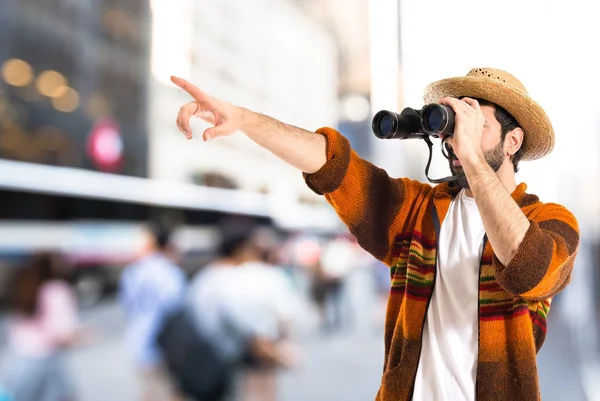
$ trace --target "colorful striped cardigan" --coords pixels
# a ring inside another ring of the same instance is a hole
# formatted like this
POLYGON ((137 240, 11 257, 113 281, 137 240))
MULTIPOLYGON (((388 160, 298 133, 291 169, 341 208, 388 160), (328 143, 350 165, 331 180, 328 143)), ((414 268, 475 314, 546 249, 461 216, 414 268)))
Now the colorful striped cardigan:
MULTIPOLYGON (((398 401, 411 400, 420 355, 423 324, 436 279, 436 249, 439 226, 444 219, 453 196, 459 191, 446 184, 433 186, 406 179, 393 179, 383 170, 360 158, 350 147, 348 140, 333 129, 323 128, 317 131, 327 137, 327 163, 315 174, 304 174, 305 182, 314 192, 324 195, 364 249, 390 266, 392 285, 386 313, 384 370, 376 401, 398 401)), ((542 204, 535 195, 525 194, 526 185, 521 183, 511 195, 531 223, 517 254, 506 267, 496 258, 489 242, 485 244, 480 266, 479 295, 479 348, 476 381, 476 400, 540 400, 536 357, 546 336, 546 319, 552 297, 568 285, 579 242, 578 222, 569 211, 557 204, 542 204)))

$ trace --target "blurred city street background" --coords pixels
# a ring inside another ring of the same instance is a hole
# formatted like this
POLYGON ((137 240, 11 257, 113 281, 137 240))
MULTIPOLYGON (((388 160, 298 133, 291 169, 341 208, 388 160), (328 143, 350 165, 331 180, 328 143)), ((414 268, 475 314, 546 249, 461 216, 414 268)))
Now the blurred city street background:
MULTIPOLYGON (((372 277, 363 269, 353 274, 348 281, 348 302, 354 312, 355 319, 352 326, 339 333, 327 335, 315 334, 311 331, 304 332, 301 339, 303 364, 299 369, 282 373, 279 391, 281 401, 337 400, 358 401, 373 399, 379 385, 383 360, 383 324, 382 315, 374 318, 372 310, 377 307, 375 298, 364 293, 363 287, 372 283, 372 277)), ((94 344, 74 351, 70 356, 68 362, 82 400, 90 401, 117 400, 135 400, 138 389, 133 367, 127 356, 127 351, 122 339, 124 317, 113 300, 109 299, 85 311, 82 319, 98 329, 99 340, 94 344)), ((548 339, 539 356, 540 376, 543 400, 588 400, 582 381, 581 362, 568 327, 558 319, 550 319, 548 339)))
MULTIPOLYGON (((36 251, 56 252, 65 260, 64 273, 72 285, 80 320, 92 331, 89 342, 66 349, 67 375, 80 401, 132 401, 140 399, 140 379, 127 345, 127 318, 120 295, 124 269, 135 260, 146 243, 144 223, 151 221, 172 228, 177 268, 183 272, 186 285, 216 256, 225 223, 234 221, 269 227, 279 237, 276 266, 288 277, 299 300, 297 338, 301 364, 279 373, 278 401, 359 401, 375 399, 383 367, 383 323, 386 295, 386 272, 372 257, 350 244, 352 256, 339 274, 336 290, 319 294, 320 267, 329 245, 345 235, 344 227, 324 198, 310 191, 300 173, 240 134, 205 143, 200 135, 209 125, 193 120, 195 138, 188 142, 174 124, 180 107, 191 99, 169 81, 171 75, 183 76, 210 95, 309 130, 327 126, 336 128, 349 139, 355 152, 397 176, 426 181, 427 147, 420 141, 388 141, 375 138, 370 125, 375 112, 423 106, 422 91, 428 83, 445 77, 462 76, 475 66, 505 69, 520 79, 548 113, 556 131, 556 150, 541 161, 521 163, 517 178, 544 201, 563 204, 577 216, 581 230, 581 244, 571 283, 553 302, 548 319, 548 338, 538 357, 543 401, 600 401, 600 144, 599 59, 589 44, 600 40, 599 7, 595 2, 557 0, 492 3, 474 1, 407 0, 0 0, 0 367, 10 364, 6 330, 8 296, 11 280, 36 251)), ((434 178, 448 175, 447 162, 436 152, 430 174, 434 178)))

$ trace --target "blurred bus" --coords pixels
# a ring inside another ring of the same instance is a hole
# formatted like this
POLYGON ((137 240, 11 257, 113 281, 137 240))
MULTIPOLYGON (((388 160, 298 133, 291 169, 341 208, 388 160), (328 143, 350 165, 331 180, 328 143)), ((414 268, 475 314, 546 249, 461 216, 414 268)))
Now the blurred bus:
POLYGON ((289 204, 282 205, 267 195, 236 190, 208 187, 192 184, 175 183, 61 167, 47 166, 0 159, 0 301, 3 297, 10 273, 31 253, 41 249, 59 251, 70 263, 70 274, 85 305, 94 304, 107 292, 115 288, 121 269, 133 259, 141 240, 141 227, 144 222, 153 221, 177 226, 174 239, 181 256, 182 267, 191 275, 212 258, 219 239, 219 224, 226 219, 250 220, 257 224, 268 225, 280 231, 291 233, 301 232, 327 235, 340 229, 338 219, 328 206, 289 204))

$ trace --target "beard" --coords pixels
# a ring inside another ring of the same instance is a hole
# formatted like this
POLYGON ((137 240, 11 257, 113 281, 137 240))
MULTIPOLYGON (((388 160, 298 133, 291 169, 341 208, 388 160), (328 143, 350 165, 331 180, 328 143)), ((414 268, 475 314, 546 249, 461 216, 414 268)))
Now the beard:
MULTIPOLYGON (((503 144, 501 141, 494 149, 484 152, 484 157, 487 163, 492 169, 495 173, 499 170, 504 161, 505 157, 503 149, 503 144)), ((452 160, 455 160, 450 158, 449 164, 452 175, 462 175, 464 176, 454 181, 455 185, 459 186, 460 188, 467 189, 469 188, 468 180, 464 174, 464 169, 460 166, 454 166, 452 160)))

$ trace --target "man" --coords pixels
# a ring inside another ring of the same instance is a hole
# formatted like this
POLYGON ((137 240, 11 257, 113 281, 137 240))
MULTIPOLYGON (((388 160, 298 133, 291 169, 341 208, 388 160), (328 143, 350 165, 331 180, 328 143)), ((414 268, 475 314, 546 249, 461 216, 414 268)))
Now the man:
POLYGON ((440 102, 456 112, 454 136, 447 141, 455 156, 449 164, 453 172, 466 175, 456 185, 442 184, 435 187, 407 179, 391 179, 386 172, 359 158, 342 135, 328 127, 312 133, 210 97, 191 84, 179 78, 172 81, 194 96, 194 101, 183 106, 178 117, 178 126, 191 139, 190 116, 197 116, 215 125, 204 132, 205 140, 242 131, 254 141, 302 171, 307 185, 314 191, 325 196, 364 249, 390 266, 392 283, 386 318, 384 374, 376 400, 540 400, 536 355, 545 340, 547 314, 552 298, 568 284, 579 243, 578 223, 572 214, 561 205, 541 203, 536 196, 525 193, 526 184, 516 184, 515 173, 519 159, 534 160, 548 154, 554 146, 554 132, 546 113, 528 94, 521 82, 505 71, 488 68, 475 68, 467 76, 441 80, 426 86, 425 103, 440 102))
POLYGON ((157 226, 147 225, 144 229, 144 240, 138 260, 126 267, 121 277, 119 293, 120 302, 126 313, 126 339, 141 379, 143 401, 172 401, 181 398, 165 370, 163 358, 155 340, 167 315, 180 305, 184 295, 186 280, 184 272, 170 259, 172 247, 170 230, 157 226))

